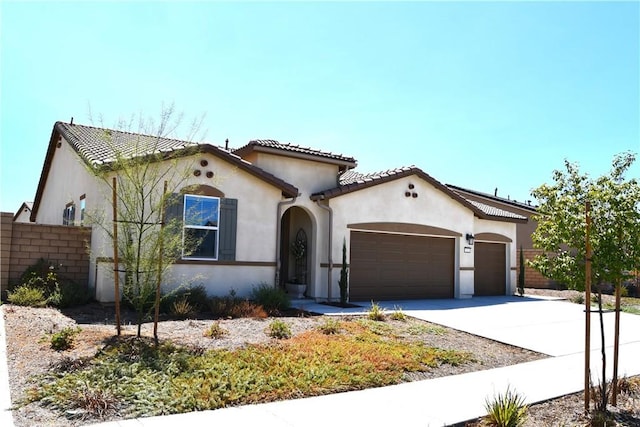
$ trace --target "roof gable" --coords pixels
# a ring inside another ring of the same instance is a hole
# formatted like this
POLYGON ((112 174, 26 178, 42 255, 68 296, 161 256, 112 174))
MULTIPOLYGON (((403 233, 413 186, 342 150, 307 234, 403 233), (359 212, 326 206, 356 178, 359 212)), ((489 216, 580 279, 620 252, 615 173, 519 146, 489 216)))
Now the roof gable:
POLYGON ((341 170, 353 169, 357 164, 356 160, 352 157, 330 152, 321 151, 313 148, 290 144, 268 139, 251 140, 248 144, 240 148, 233 150, 233 153, 239 156, 244 157, 253 152, 259 152, 317 161, 334 164, 341 166, 341 170))
POLYGON ((435 179, 420 169, 414 166, 409 166, 378 172, 365 174, 354 171, 348 171, 342 174, 339 179, 339 186, 331 189, 316 193, 311 196, 311 200, 317 200, 328 199, 364 189, 408 176, 414 175, 422 179, 467 208, 474 212, 474 215, 482 219, 488 219, 518 222, 526 222, 527 218, 514 213, 510 212, 477 202, 473 202, 468 200, 435 179))
POLYGON ((280 189, 285 197, 295 197, 298 193, 297 187, 257 167, 224 149, 207 143, 196 143, 174 139, 74 124, 60 122, 56 122, 53 128, 31 213, 31 220, 35 221, 46 182, 57 146, 63 137, 85 162, 92 167, 107 167, 116 161, 116 153, 125 157, 148 156, 155 156, 160 155, 161 159, 184 157, 198 153, 207 153, 218 157, 232 164, 242 170, 280 189))

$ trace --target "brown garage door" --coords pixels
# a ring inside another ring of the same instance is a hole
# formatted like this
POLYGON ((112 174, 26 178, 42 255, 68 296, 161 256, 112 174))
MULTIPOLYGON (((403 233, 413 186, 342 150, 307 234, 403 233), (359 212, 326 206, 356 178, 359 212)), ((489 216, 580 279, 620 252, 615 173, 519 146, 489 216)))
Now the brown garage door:
POLYGON ((475 265, 474 269, 475 285, 474 295, 479 296, 505 295, 506 290, 506 245, 501 243, 496 243, 476 242, 474 250, 474 261, 475 265))
POLYGON ((455 243, 454 239, 404 235, 373 233, 351 231, 350 263, 350 300, 373 300, 435 298, 452 298, 454 294, 454 253, 455 243))

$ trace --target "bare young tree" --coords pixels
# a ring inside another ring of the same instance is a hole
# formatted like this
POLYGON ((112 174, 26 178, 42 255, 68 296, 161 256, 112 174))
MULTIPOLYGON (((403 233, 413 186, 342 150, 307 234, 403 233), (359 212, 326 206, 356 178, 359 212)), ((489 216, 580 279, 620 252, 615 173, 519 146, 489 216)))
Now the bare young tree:
POLYGON ((189 156, 198 152, 198 144, 188 142, 198 132, 203 118, 192 122, 186 139, 181 139, 184 144, 172 138, 183 119, 182 114, 176 114, 173 105, 163 106, 158 120, 133 116, 128 120, 119 120, 115 130, 104 129, 101 140, 110 157, 100 164, 90 164, 89 169, 110 193, 104 195, 106 200, 112 200, 112 215, 106 212, 93 213, 89 221, 96 226, 113 242, 114 266, 114 281, 116 285, 116 322, 119 334, 120 330, 119 295, 119 278, 124 277, 121 292, 122 296, 135 309, 137 321, 137 337, 141 336, 141 325, 146 316, 155 310, 154 336, 157 341, 157 321, 159 304, 160 285, 167 276, 170 266, 185 255, 189 255, 199 242, 183 236, 181 218, 167 218, 166 209, 176 202, 173 197, 184 185, 192 170, 189 156))

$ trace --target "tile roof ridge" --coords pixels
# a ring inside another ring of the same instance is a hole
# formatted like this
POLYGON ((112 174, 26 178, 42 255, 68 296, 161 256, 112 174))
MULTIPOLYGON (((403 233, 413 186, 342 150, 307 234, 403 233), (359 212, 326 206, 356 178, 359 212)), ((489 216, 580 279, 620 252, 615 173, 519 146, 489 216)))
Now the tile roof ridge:
POLYGON ((153 138, 158 138, 170 141, 173 141, 195 145, 201 145, 206 144, 210 145, 215 146, 215 145, 208 142, 196 142, 172 137, 156 135, 149 134, 124 130, 115 129, 107 127, 101 127, 90 125, 81 124, 64 122, 65 121, 57 121, 56 124, 65 126, 66 128, 71 129, 75 127, 86 128, 101 131, 105 131, 114 132, 127 135, 144 137, 153 138))

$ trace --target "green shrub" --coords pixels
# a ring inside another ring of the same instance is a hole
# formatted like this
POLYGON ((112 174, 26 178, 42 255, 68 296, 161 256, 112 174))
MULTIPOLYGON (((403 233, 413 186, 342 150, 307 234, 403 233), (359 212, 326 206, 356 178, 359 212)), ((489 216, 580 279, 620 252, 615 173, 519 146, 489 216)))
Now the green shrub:
POLYGON ((282 339, 287 339, 292 336, 292 332, 288 324, 283 321, 279 319, 277 319, 271 322, 268 328, 268 335, 273 338, 282 339))
POLYGON ((371 307, 368 312, 368 315, 367 315, 370 320, 380 321, 384 321, 385 319, 385 309, 381 307, 378 303, 371 301, 371 307))
POLYGON ((86 303, 91 299, 91 296, 85 287, 65 278, 61 278, 56 271, 56 267, 48 261, 41 258, 38 262, 27 268, 21 277, 19 287, 26 286, 33 289, 39 289, 42 293, 45 299, 45 304, 61 308, 65 308, 86 303))
POLYGON ((584 294, 580 293, 570 298, 570 301, 577 304, 583 304, 585 303, 585 299, 584 294))
POLYGON ((277 314, 290 308, 290 301, 286 293, 283 289, 274 287, 264 283, 263 283, 253 288, 252 293, 252 300, 263 307, 268 314, 277 314))
POLYGON ((521 395, 507 387, 505 394, 500 393, 491 399, 487 398, 485 401, 485 408, 488 414, 487 418, 490 425, 500 427, 517 427, 523 425, 527 417, 528 406, 525 403, 525 398, 521 395))
POLYGON ((326 335, 331 335, 340 333, 341 329, 341 324, 339 320, 332 318, 327 318, 322 325, 317 328, 326 335))
POLYGON ((393 320, 402 321, 406 321, 407 319, 407 315, 402 311, 401 307, 395 306, 393 311, 389 317, 393 320))
POLYGON ((228 331, 221 327, 219 323, 220 322, 215 322, 211 324, 209 328, 208 328, 204 331, 203 336, 208 337, 214 339, 218 339, 227 334, 229 332, 228 331))
POLYGON ((171 313, 172 308, 176 302, 183 301, 188 302, 194 312, 205 311, 209 305, 209 298, 205 288, 202 284, 195 286, 191 286, 179 288, 173 291, 162 295, 160 305, 160 311, 164 313, 171 313))
POLYGON ((59 351, 65 350, 71 348, 76 335, 81 331, 80 327, 73 328, 69 327, 65 327, 60 331, 51 335, 50 341, 50 345, 52 349, 59 351))
POLYGON ((47 304, 47 300, 42 289, 36 287, 32 287, 28 285, 23 285, 18 287, 13 291, 8 292, 7 300, 13 304, 22 306, 41 307, 45 306, 47 304))

